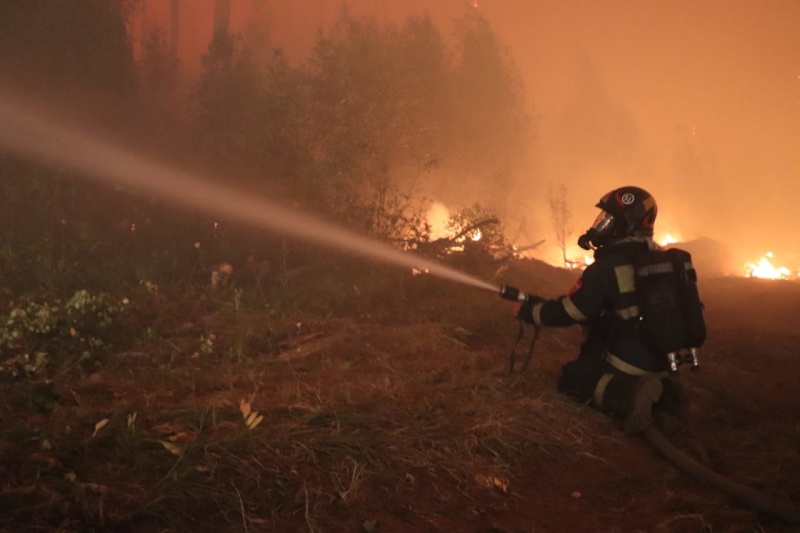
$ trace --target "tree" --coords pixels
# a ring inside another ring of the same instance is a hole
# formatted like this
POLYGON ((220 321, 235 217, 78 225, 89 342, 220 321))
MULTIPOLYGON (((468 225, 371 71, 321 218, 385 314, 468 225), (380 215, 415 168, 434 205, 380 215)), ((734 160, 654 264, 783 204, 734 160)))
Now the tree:
POLYGON ((320 35, 308 64, 310 144, 318 169, 317 191, 319 199, 337 208, 333 214, 342 220, 354 222, 366 220, 370 231, 378 226, 377 219, 385 216, 395 188, 413 186, 416 178, 436 165, 442 129, 448 124, 442 112, 446 109, 448 69, 443 41, 429 19, 412 19, 402 30, 381 26, 373 20, 356 19, 345 13, 329 35, 320 35))
POLYGON ((137 65, 140 93, 140 100, 143 110, 144 119, 156 134, 149 137, 161 146, 166 139, 164 137, 175 135, 173 124, 178 122, 186 111, 184 103, 186 99, 182 79, 180 62, 173 47, 168 42, 163 28, 157 26, 142 39, 143 56, 137 65))
POLYGON ((449 163, 455 174, 463 178, 458 185, 461 192, 468 190, 499 211, 504 208, 508 190, 512 183, 512 176, 522 166, 531 143, 531 123, 525 109, 524 84, 510 53, 495 34, 487 21, 478 15, 473 14, 459 20, 456 33, 456 60, 452 77, 452 95, 454 106, 449 163))
POLYGON ((550 184, 548 192, 548 203, 550 211, 551 219, 556 238, 556 241, 562 253, 562 258, 565 266, 569 265, 566 253, 567 242, 573 230, 571 219, 571 213, 567 201, 567 189, 566 185, 562 184, 556 189, 550 184))
POLYGON ((0 71, 3 81, 35 97, 47 98, 63 106, 69 106, 97 117, 100 111, 112 112, 125 108, 124 104, 134 93, 136 80, 132 51, 127 35, 126 18, 130 13, 135 0, 80 1, 66 0, 4 0, 0 5, 0 55, 3 59, 0 71))
POLYGON ((247 171, 261 149, 261 143, 256 133, 262 116, 260 109, 264 88, 264 75, 243 49, 241 36, 219 31, 214 34, 206 55, 202 57, 203 72, 195 87, 194 95, 196 104, 195 115, 197 126, 196 134, 208 165, 218 171, 242 176, 247 171))
MULTIPOLYGON (((134 0, 79 1, 67 0, 3 0, 0 4, 0 77, 5 90, 21 92, 42 106, 55 108, 62 117, 80 117, 83 125, 114 125, 116 131, 129 126, 130 112, 136 102, 136 74, 125 22, 134 0)), ((0 202, 4 207, 0 212, 0 240, 8 246, 0 258, 0 273, 18 289, 39 289, 44 285, 73 284, 100 270, 96 265, 109 263, 109 253, 121 240, 102 239, 113 234, 129 200, 125 194, 77 179, 75 172, 0 154, 0 202)))

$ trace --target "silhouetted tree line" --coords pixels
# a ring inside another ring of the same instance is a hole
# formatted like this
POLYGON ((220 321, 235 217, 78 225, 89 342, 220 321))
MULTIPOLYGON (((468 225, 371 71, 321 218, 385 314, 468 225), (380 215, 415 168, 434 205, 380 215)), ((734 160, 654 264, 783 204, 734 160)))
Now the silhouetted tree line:
MULTIPOLYGON (((423 185, 457 193, 471 188, 491 208, 502 208, 502 192, 524 159, 531 127, 523 106, 523 87, 509 56, 485 20, 474 14, 459 21, 454 38, 448 42, 428 18, 411 18, 399 29, 343 14, 336 26, 319 34, 310 56, 300 65, 289 64, 262 29, 238 34, 216 33, 203 59, 201 76, 189 80, 167 41, 165 30, 157 27, 142 39, 143 57, 135 63, 125 21, 136 10, 137 0, 5 0, 0 3, 0 92, 23 92, 81 124, 101 125, 126 145, 289 204, 386 239, 398 238, 405 225, 420 223, 414 197, 423 185)), ((8 293, 41 288, 69 288, 153 279, 162 283, 205 279, 213 262, 235 261, 254 253, 302 262, 305 246, 278 236, 239 227, 167 203, 84 181, 70 169, 49 167, 0 152, 0 266, 8 293)))

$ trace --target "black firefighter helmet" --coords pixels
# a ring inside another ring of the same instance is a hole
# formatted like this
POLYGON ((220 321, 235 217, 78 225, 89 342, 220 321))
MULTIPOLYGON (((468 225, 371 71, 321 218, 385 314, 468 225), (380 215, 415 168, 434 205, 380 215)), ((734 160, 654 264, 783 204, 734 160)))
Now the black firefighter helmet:
POLYGON ((611 191, 602 197, 596 205, 601 210, 591 228, 578 239, 579 246, 586 250, 600 247, 611 242, 632 236, 652 237, 654 224, 657 214, 657 206, 654 197, 642 188, 631 186, 626 186, 611 191))

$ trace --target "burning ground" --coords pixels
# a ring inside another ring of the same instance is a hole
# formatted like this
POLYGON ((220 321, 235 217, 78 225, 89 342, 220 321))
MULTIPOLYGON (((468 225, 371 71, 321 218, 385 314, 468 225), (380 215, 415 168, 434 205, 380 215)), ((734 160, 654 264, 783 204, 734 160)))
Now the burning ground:
MULTIPOLYGON (((581 335, 577 329, 544 331, 527 373, 510 375, 506 365, 518 331, 513 306, 481 290, 339 256, 322 268, 297 271, 264 289, 271 308, 252 306, 242 285, 203 289, 192 295, 165 294, 153 287, 132 299, 115 351, 56 372, 47 380, 7 380, 2 383, 0 450, 0 529, 11 531, 498 531, 792 531, 794 527, 759 513, 690 478, 660 457, 643 439, 622 435, 613 421, 587 407, 574 404, 554 391, 560 365, 574 357, 581 335)), ((700 279, 710 336, 701 354, 702 372, 681 374, 695 401, 686 425, 660 420, 664 433, 684 451, 720 473, 782 500, 800 501, 796 380, 800 337, 792 318, 800 311, 800 286, 796 282, 722 277, 700 279)), ((566 290, 578 274, 530 260, 472 264, 472 274, 552 296, 566 290)))

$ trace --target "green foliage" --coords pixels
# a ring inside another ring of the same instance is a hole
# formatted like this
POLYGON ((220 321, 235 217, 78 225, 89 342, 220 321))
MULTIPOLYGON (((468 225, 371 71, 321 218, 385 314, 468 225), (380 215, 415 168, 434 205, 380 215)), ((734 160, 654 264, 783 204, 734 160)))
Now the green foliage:
POLYGON ((118 299, 107 294, 92 294, 84 290, 79 290, 66 302, 27 302, 9 306, 8 310, 0 317, 0 356, 3 362, 0 366, 0 376, 7 375, 14 377, 32 377, 40 374, 57 355, 78 354, 79 360, 86 360, 106 346, 112 327, 120 325, 120 317, 127 311, 129 303, 127 298, 118 299))

